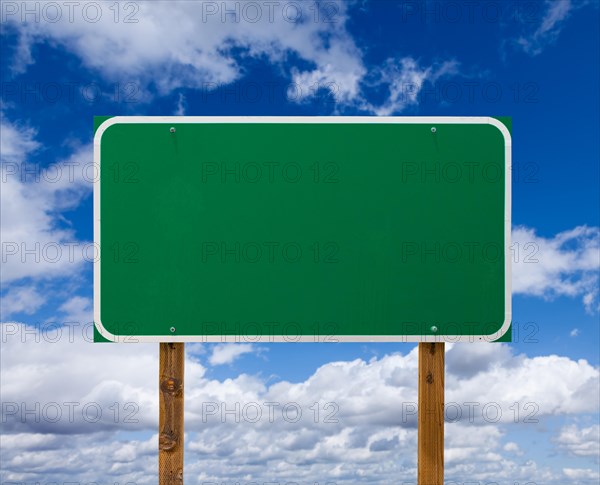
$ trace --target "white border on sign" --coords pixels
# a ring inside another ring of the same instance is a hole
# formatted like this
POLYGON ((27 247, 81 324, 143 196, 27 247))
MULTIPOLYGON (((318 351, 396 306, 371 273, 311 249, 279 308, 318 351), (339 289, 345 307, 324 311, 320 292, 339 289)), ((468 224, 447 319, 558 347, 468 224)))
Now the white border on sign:
MULTIPOLYGON (((363 335, 335 335, 331 341, 348 342, 476 342, 497 340, 510 329, 512 315, 510 242, 511 238, 511 152, 512 142, 510 133, 504 124, 495 118, 487 117, 367 117, 363 116, 351 117, 336 116, 318 117, 256 117, 252 116, 244 117, 172 116, 160 117, 138 116, 117 116, 104 121, 97 129, 94 138, 94 162, 99 174, 101 141, 103 133, 111 126, 117 124, 148 123, 180 124, 185 123, 319 123, 327 124, 354 123, 441 124, 489 124, 495 126, 503 134, 505 142, 505 295, 505 319, 499 331, 489 335, 363 335)), ((118 342, 288 342, 292 341, 289 336, 278 335, 258 336, 244 340, 245 336, 233 335, 215 335, 211 336, 195 335, 135 336, 116 335, 109 332, 102 324, 100 317, 100 257, 94 260, 94 324, 101 335, 109 341, 118 342)), ((93 195, 94 217, 94 244, 100 248, 100 176, 94 179, 93 195)), ((295 338, 295 342, 319 342, 318 336, 307 335, 295 338)))

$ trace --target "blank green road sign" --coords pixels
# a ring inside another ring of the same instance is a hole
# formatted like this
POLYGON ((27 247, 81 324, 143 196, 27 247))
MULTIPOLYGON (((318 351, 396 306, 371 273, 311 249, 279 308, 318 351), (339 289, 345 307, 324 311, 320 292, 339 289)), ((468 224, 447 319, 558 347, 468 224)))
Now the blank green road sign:
POLYGON ((93 153, 100 172, 94 187, 94 238, 100 253, 94 264, 94 316, 97 340, 128 342, 345 341, 490 341, 510 338, 511 308, 510 277, 510 120, 481 117, 114 117, 97 119, 93 153))

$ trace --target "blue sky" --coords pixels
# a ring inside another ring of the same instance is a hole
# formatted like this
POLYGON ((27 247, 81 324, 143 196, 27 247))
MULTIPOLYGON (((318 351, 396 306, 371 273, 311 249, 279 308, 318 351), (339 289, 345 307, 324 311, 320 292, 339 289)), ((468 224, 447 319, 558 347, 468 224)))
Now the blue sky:
MULTIPOLYGON (((269 5, 259 1, 255 10, 239 2, 85 2, 74 8, 71 22, 67 4, 2 2, 1 128, 2 152, 2 339, 3 463, 0 479, 4 482, 79 481, 151 483, 156 459, 156 346, 97 346, 86 341, 79 329, 91 321, 92 269, 81 253, 93 238, 90 173, 93 115, 294 115, 511 116, 513 120, 513 319, 518 330, 511 344, 449 346, 447 401, 497 402, 503 408, 503 420, 447 423, 447 479, 462 482, 591 484, 598 482, 599 248, 600 127, 598 2, 573 0, 504 2, 382 1, 336 2, 280 2, 269 19, 269 5), (53 422, 14 415, 12 403, 25 403, 29 409, 55 402, 98 403, 106 416, 97 423, 63 419, 53 422), (139 423, 114 423, 107 417, 114 402, 137 404, 139 423), (538 424, 511 420, 514 404, 536 403, 538 424), (35 327, 79 323, 72 339, 64 329, 59 339, 37 334, 35 327), (34 247, 58 243, 64 255, 52 263, 40 251, 25 255, 21 246, 34 247), (66 465, 60 457, 72 439, 80 450, 66 465), (535 262, 523 262, 533 246, 535 262), (90 466, 86 453, 101 457, 90 466), (238 8, 238 16, 223 11, 238 8)), ((188 406, 187 483, 268 481, 389 483, 390 478, 414 481, 416 442, 415 427, 399 419, 392 403, 415 401, 416 375, 414 344, 263 344, 230 346, 188 345, 188 402, 242 403, 272 399, 301 403, 307 422, 243 423, 213 422, 203 427, 201 406, 188 406), (338 424, 310 421, 311 402, 338 404, 338 424)))

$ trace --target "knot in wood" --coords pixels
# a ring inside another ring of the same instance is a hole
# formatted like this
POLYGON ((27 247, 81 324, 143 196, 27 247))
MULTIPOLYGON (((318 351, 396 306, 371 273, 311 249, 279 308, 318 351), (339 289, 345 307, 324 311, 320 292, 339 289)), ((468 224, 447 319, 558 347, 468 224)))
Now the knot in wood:
POLYGON ((427 376, 426 377, 426 381, 428 384, 432 384, 433 382, 433 376, 431 372, 428 372, 427 376))
POLYGON ((175 396, 175 395, 179 394, 182 388, 182 382, 177 379, 170 377, 164 379, 161 383, 160 388, 162 392, 175 396))
POLYGON ((178 469, 178 470, 166 472, 167 476, 163 478, 168 479, 167 483, 172 484, 183 484, 183 471, 182 469, 178 469))
POLYGON ((162 432, 159 437, 159 450, 166 451, 170 451, 174 449, 177 444, 178 440, 176 434, 170 431, 166 432, 162 432))

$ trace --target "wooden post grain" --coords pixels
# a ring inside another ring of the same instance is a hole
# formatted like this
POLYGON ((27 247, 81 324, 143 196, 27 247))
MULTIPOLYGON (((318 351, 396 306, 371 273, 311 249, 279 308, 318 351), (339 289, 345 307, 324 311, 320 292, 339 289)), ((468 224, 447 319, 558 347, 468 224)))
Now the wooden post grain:
POLYGON ((444 387, 445 343, 419 343, 418 416, 418 485, 443 485, 444 481, 444 387))
POLYGON ((184 432, 184 366, 185 354, 184 343, 160 343, 159 388, 159 485, 183 485, 184 432))

